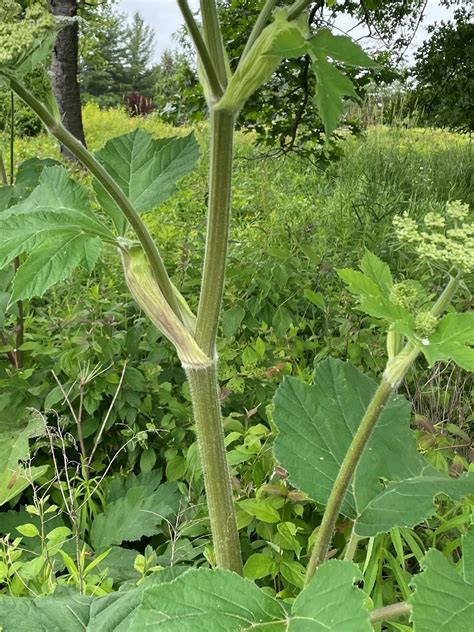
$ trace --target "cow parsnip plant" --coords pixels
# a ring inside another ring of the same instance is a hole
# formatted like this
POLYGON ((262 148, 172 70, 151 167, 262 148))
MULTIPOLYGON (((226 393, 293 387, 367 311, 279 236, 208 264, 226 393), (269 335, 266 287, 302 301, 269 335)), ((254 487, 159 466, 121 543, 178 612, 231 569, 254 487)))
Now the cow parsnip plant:
MULTIPOLYGON (((173 192, 176 181, 192 169, 199 155, 194 137, 158 140, 139 130, 111 140, 94 156, 64 129, 51 97, 42 102, 31 93, 22 77, 48 57, 56 26, 38 8, 29 31, 9 12, 1 31, 0 75, 61 143, 93 174, 96 197, 111 222, 94 214, 84 187, 70 179, 64 167, 49 164, 33 169, 23 166, 28 186, 4 187, 1 192, 2 228, 0 239, 0 267, 21 255, 25 257, 12 283, 10 302, 42 295, 54 284, 70 276, 79 265, 92 269, 103 247, 114 247, 120 255, 127 284, 138 305, 175 347, 190 384, 199 450, 202 464, 217 569, 154 574, 151 581, 117 595, 100 598, 69 594, 32 600, 0 597, 2 629, 115 630, 238 630, 242 629, 364 631, 381 621, 410 614, 417 632, 468 629, 474 608, 473 576, 467 564, 461 577, 436 550, 426 554, 423 573, 415 579, 413 600, 374 611, 360 586, 361 572, 351 560, 359 540, 399 526, 414 526, 434 512, 433 501, 440 493, 456 499, 474 493, 473 475, 452 479, 436 471, 419 455, 409 428, 410 406, 395 391, 421 353, 430 363, 449 359, 471 371, 474 367, 474 314, 452 312, 451 299, 473 267, 473 225, 463 204, 450 203, 445 216, 430 214, 421 229, 408 218, 399 218, 395 225, 400 236, 424 258, 444 267, 449 277, 437 300, 413 283, 395 284, 387 265, 369 252, 363 258, 360 271, 341 269, 339 274, 358 299, 358 308, 387 324, 388 363, 378 386, 347 363, 327 359, 317 367, 314 386, 287 378, 275 397, 276 456, 295 485, 326 507, 309 562, 304 590, 290 606, 275 599, 241 576, 242 563, 218 397, 216 339, 223 291, 230 220, 234 122, 247 98, 269 79, 283 59, 309 54, 317 81, 316 99, 328 136, 335 129, 343 108, 342 98, 356 95, 340 64, 364 68, 375 64, 352 40, 322 29, 310 34, 305 13, 309 0, 299 0, 285 8, 275 9, 276 0, 266 1, 234 74, 230 73, 214 0, 201 0, 202 29, 196 22, 186 0, 177 0, 198 54, 201 78, 210 115, 210 161, 208 222, 201 292, 196 316, 171 281, 159 250, 139 214, 154 208, 173 192), (339 514, 353 520, 353 533, 343 560, 325 561, 339 514)), ((21 469, 22 450, 1 441, 10 463, 21 469)), ((464 540, 465 559, 471 559, 473 533, 464 540)), ((94 536, 102 543, 111 536, 100 530, 100 519, 94 536)))

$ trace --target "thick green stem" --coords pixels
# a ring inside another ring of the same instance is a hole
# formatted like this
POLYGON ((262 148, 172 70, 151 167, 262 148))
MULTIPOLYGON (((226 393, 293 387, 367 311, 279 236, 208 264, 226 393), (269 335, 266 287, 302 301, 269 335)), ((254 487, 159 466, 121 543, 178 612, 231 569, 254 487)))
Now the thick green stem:
POLYGON ((211 58, 217 73, 220 84, 225 87, 227 83, 227 73, 225 59, 225 53, 223 45, 216 4, 214 0, 201 0, 200 4, 203 28, 204 39, 211 58))
POLYGON ((96 158, 71 134, 66 129, 42 103, 22 84, 13 77, 9 77, 11 88, 37 115, 51 134, 75 156, 97 179, 119 207, 134 230, 149 260, 155 276, 166 299, 176 314, 181 320, 180 308, 169 277, 159 252, 153 239, 142 220, 131 203, 114 180, 96 158))
POLYGON ((411 611, 411 607, 408 603, 404 602, 399 602, 401 603, 391 605, 374 610, 370 614, 370 621, 372 625, 385 621, 396 619, 403 616, 408 616, 411 611))
POLYGON ((224 284, 229 232, 233 146, 234 116, 224 111, 216 111, 212 110, 210 116, 211 136, 208 222, 207 226, 206 249, 204 261, 202 286, 197 318, 196 333, 196 340, 205 353, 213 359, 215 355, 215 345, 224 284))
MULTIPOLYGON (((399 354, 388 363, 384 372, 382 380, 373 397, 355 434, 343 461, 330 494, 308 566, 305 581, 309 582, 317 569, 324 561, 334 532, 338 515, 345 495, 365 447, 381 414, 393 391, 398 387, 420 352, 419 348, 415 343, 410 341, 399 354)), ((434 316, 439 317, 449 305, 459 286, 459 277, 450 277, 449 281, 441 295, 430 311, 434 316)))
POLYGON ((201 369, 186 369, 191 390, 198 446, 202 465, 213 542, 217 566, 237 573, 242 574, 242 563, 229 470, 227 462, 221 413, 217 384, 216 369, 214 365, 201 369))
POLYGON ((8 185, 7 173, 6 172, 5 165, 1 151, 0 152, 0 183, 3 187, 8 185))

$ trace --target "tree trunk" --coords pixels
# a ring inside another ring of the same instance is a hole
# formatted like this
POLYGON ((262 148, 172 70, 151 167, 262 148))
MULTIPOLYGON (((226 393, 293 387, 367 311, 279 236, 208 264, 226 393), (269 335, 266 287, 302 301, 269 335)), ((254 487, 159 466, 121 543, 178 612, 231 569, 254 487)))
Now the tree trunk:
MULTIPOLYGON (((57 101, 63 124, 69 132, 75 136, 81 143, 85 145, 80 96, 80 89, 78 79, 78 47, 79 39, 77 22, 66 26, 59 32, 53 51, 51 69, 53 77, 53 92, 57 101)), ((50 11, 54 16, 65 17, 75 17, 77 13, 77 0, 49 0, 50 11)), ((61 153, 71 159, 75 158, 62 146, 61 153)))

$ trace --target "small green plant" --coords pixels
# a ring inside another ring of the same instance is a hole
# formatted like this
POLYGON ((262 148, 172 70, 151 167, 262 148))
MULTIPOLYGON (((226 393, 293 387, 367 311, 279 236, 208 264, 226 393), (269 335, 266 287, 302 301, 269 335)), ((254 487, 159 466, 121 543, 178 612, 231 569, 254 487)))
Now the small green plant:
MULTIPOLYGON (((190 389, 214 550, 206 554, 219 570, 196 569, 168 583, 166 573, 150 573, 155 562, 134 558, 143 580, 140 588, 103 601, 65 596, 42 602, 41 614, 35 613, 35 602, 0 599, 0 611, 9 616, 6 631, 30 621, 36 625, 67 612, 60 629, 109 630, 111 611, 122 629, 187 629, 308 628, 361 632, 382 621, 410 614, 418 632, 427 632, 439 623, 447 630, 468 628, 472 575, 468 570, 462 578, 437 551, 431 551, 420 561, 424 572, 413 581, 416 590, 411 600, 373 610, 359 583, 364 576, 352 560, 360 539, 420 523, 434 511, 433 501, 440 493, 457 500, 474 492, 473 476, 465 475, 455 480, 438 471, 419 455, 409 429, 410 407, 395 391, 421 354, 431 363, 448 359, 469 370, 473 370, 473 312, 455 313, 450 305, 464 278, 473 270, 473 229, 464 204, 449 204, 446 216, 458 224, 451 228, 441 215, 426 216, 423 231, 408 218, 395 222, 400 237, 412 245, 421 257, 442 265, 449 277, 440 293, 418 290, 415 283, 394 284, 389 266, 368 251, 359 271, 344 269, 338 273, 358 299, 359 308, 388 327, 388 361, 378 386, 350 364, 328 358, 316 366, 315 385, 285 379, 275 398, 276 455, 290 482, 325 508, 321 523, 307 545, 311 552, 307 570, 296 560, 279 560, 294 587, 305 587, 291 604, 276 599, 242 576, 243 566, 218 393, 216 346, 229 240, 234 124, 242 106, 251 94, 267 81, 283 59, 309 54, 317 82, 316 101, 329 137, 343 112, 343 98, 356 95, 351 82, 333 62, 362 68, 375 64, 352 40, 322 29, 310 34, 305 14, 306 0, 275 10, 275 0, 266 1, 234 74, 230 73, 214 0, 201 0, 202 30, 197 24, 186 0, 177 0, 199 56, 201 79, 210 112, 210 162, 208 223, 200 297, 196 316, 170 279, 159 250, 139 213, 151 210, 173 193, 176 181, 192 169, 199 155, 194 137, 156 140, 141 130, 113 139, 93 156, 65 130, 51 101, 40 102, 25 86, 22 75, 47 57, 54 30, 46 18, 38 19, 34 32, 22 30, 21 47, 15 38, 15 22, 7 26, 0 62, 0 72, 14 92, 36 113, 50 132, 93 174, 96 197, 107 218, 93 211, 85 188, 70 179, 64 167, 44 165, 32 194, 18 201, 14 189, 4 205, 0 243, 0 265, 27 253, 12 282, 9 302, 40 296, 82 266, 91 271, 104 245, 118 251, 129 290, 146 315, 173 344, 186 373, 190 389), (352 531, 342 560, 326 560, 340 515, 351 521, 352 531), (447 595, 444 610, 433 614, 440 589, 447 595)), ((89 536, 100 559, 109 548, 156 532, 158 520, 170 515, 178 494, 174 483, 161 484, 144 476, 112 484, 105 510, 94 517, 89 536)), ((267 515, 279 522, 282 497, 239 500, 240 518, 267 515)), ((266 540, 273 546, 300 554, 299 527, 285 520, 266 540)), ((275 574, 275 560, 263 552, 247 559, 246 574, 255 578, 275 574)), ((80 584, 89 572, 81 549, 77 566, 63 554, 73 584, 80 584)), ((261 447, 261 436, 245 437, 243 455, 261 447)), ((235 312, 224 320, 226 330, 232 330, 240 315, 235 312)), ((102 588, 102 579, 91 574, 93 587, 102 588)), ((468 558, 472 534, 464 541, 468 558)), ((327 307, 316 293, 312 300, 327 307)))

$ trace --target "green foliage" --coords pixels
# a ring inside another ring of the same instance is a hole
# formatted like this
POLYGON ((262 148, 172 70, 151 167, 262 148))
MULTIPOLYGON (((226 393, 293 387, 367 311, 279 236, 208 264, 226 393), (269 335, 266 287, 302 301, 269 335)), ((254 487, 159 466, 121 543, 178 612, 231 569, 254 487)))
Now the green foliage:
MULTIPOLYGON (((310 386, 294 379, 286 379, 276 393, 274 420, 279 432, 275 444, 276 457, 289 474, 290 481, 318 502, 325 505, 337 473, 355 432, 375 392, 376 384, 352 366, 335 360, 327 360, 316 367, 315 384, 310 386)), ((384 410, 359 463, 341 509, 342 514, 354 520, 355 533, 361 536, 373 536, 397 526, 413 526, 434 513, 433 498, 439 494, 444 494, 457 498, 473 493, 474 480, 472 476, 453 480, 431 467, 417 451, 414 439, 409 428, 409 403, 399 396, 392 400, 384 410)))
POLYGON ((421 562, 423 572, 412 581, 416 591, 411 599, 413 611, 411 616, 417 632, 430 632, 434 629, 444 632, 449 632, 470 627, 474 613, 474 585, 465 581, 439 551, 430 550, 421 562))
POLYGON ((152 476, 143 475, 129 478, 122 490, 115 485, 104 512, 97 515, 91 525, 91 544, 97 552, 111 545, 120 544, 124 541, 136 541, 145 536, 149 536, 159 532, 162 521, 171 518, 178 510, 180 500, 177 488, 174 483, 160 484, 161 475, 155 471, 152 476))
POLYGON ((470 70, 474 63, 474 56, 471 44, 474 31, 472 7, 460 7, 455 10, 452 21, 436 23, 429 28, 429 37, 417 51, 415 65, 412 71, 416 84, 412 97, 413 102, 420 112, 421 119, 428 124, 447 127, 472 133, 474 126, 474 111, 471 96, 474 90, 472 74, 470 70))
MULTIPOLYGON (((194 135, 173 138, 155 139, 143 130, 137 129, 131 133, 109 140, 97 154, 98 158, 139 212, 149 211, 160 205, 176 191, 176 182, 193 169, 200 153, 194 135)), ((100 204, 113 220, 119 234, 125 234, 126 222, 120 210, 98 181, 94 181, 94 187, 100 204)))

